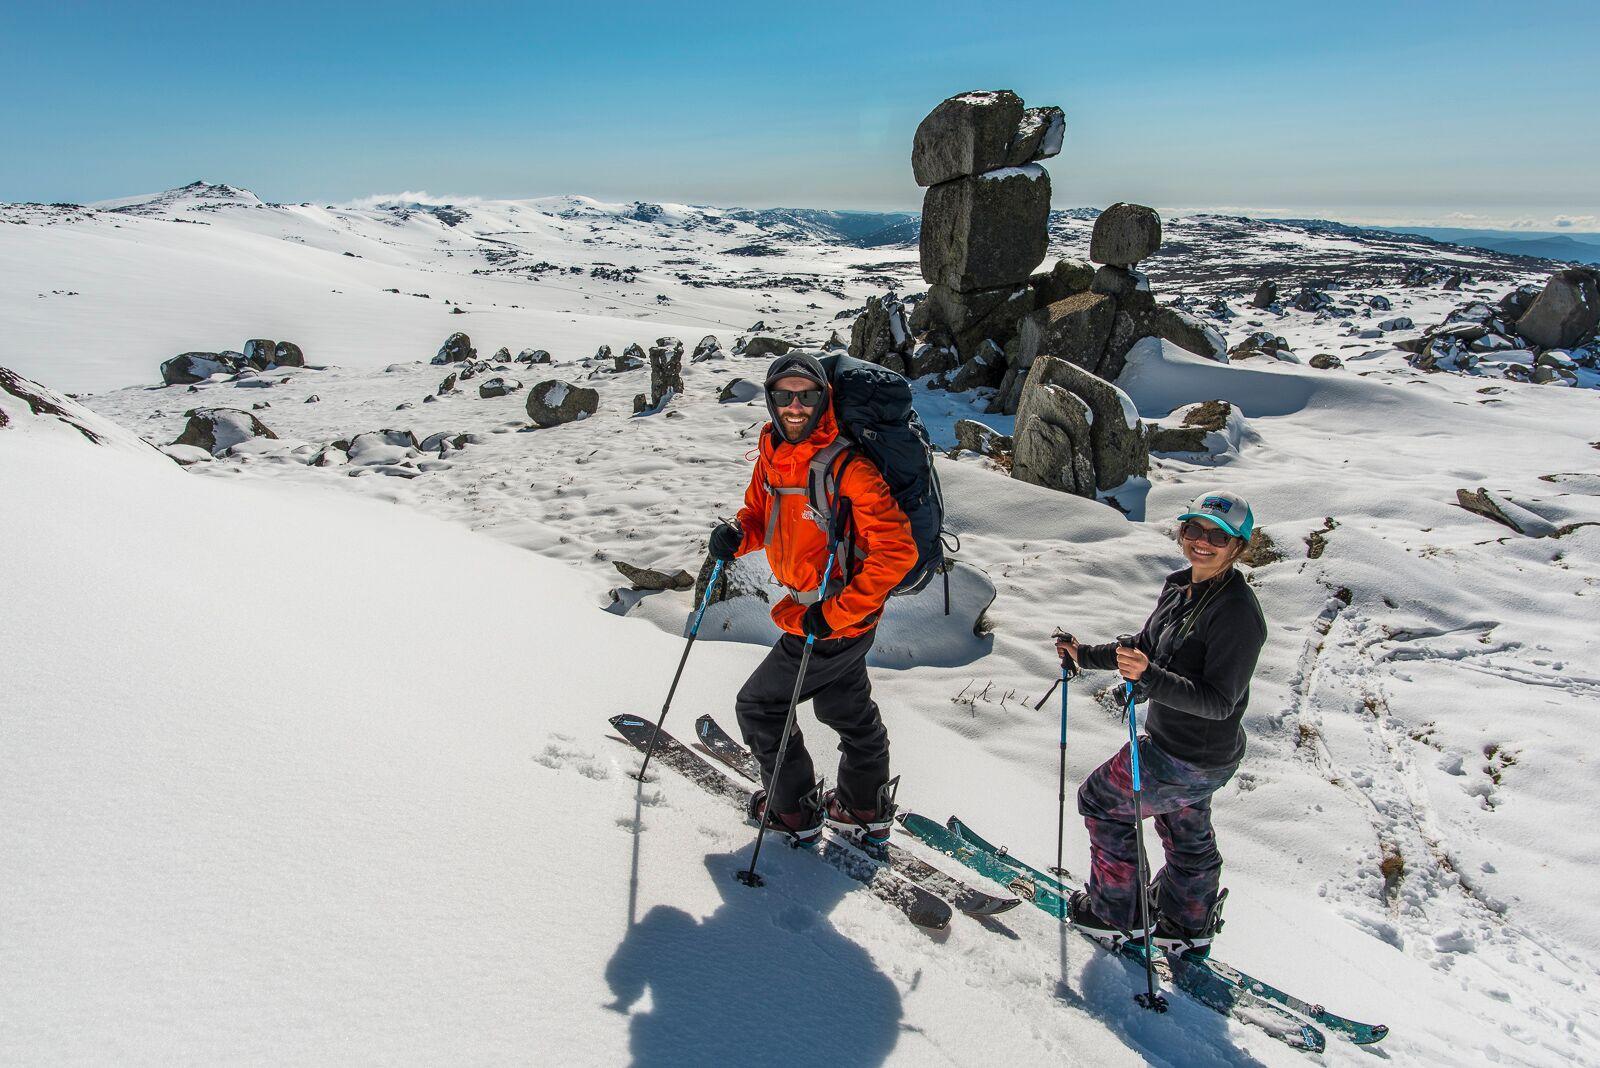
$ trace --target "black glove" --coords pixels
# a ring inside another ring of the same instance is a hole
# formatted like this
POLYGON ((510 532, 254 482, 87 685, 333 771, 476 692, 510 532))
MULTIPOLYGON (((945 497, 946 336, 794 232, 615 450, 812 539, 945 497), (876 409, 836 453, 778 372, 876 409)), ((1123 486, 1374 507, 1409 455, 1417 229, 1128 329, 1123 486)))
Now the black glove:
POLYGON ((726 561, 733 560, 744 537, 743 532, 737 524, 725 521, 718 524, 713 530, 709 539, 709 553, 715 560, 726 561))
POLYGON ((802 625, 804 632, 807 636, 822 639, 829 638, 833 632, 822 611, 824 602, 819 601, 807 607, 802 620, 802 625))

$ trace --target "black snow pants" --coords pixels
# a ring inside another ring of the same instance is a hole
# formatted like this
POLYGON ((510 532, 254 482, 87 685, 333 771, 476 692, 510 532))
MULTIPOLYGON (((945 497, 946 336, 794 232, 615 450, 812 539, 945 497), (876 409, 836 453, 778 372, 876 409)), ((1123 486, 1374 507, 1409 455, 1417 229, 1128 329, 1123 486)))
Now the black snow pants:
MULTIPOLYGON (((865 660, 875 638, 875 630, 855 637, 815 641, 801 691, 801 700, 812 700, 816 718, 839 733, 840 759, 837 782, 840 799, 850 808, 875 809, 878 789, 889 778, 889 749, 887 732, 873 698, 865 660)), ((802 638, 786 632, 742 687, 736 699, 737 718, 744 740, 761 766, 774 812, 794 812, 816 781, 815 769, 798 724, 791 734, 780 781, 772 783, 772 774, 805 642, 802 638)))

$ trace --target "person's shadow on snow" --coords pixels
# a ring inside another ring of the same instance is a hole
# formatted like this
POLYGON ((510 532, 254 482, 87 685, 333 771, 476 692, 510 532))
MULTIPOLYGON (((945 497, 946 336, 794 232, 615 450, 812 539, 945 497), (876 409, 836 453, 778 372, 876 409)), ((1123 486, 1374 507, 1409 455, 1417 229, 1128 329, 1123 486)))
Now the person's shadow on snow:
POLYGON ((714 853, 705 862, 723 898, 715 913, 700 921, 678 908, 657 906, 631 928, 607 965, 606 979, 616 1000, 606 1007, 627 1014, 649 989, 650 1011, 633 1013, 631 1031, 632 1064, 645 1068, 674 1065, 826 1063, 832 1068, 881 1065, 897 1042, 903 1010, 897 988, 861 947, 837 933, 827 915, 852 884, 828 871, 806 881, 804 902, 782 896, 777 884, 786 874, 769 871, 767 889, 748 888, 735 880, 734 872, 748 862, 745 854, 714 853))

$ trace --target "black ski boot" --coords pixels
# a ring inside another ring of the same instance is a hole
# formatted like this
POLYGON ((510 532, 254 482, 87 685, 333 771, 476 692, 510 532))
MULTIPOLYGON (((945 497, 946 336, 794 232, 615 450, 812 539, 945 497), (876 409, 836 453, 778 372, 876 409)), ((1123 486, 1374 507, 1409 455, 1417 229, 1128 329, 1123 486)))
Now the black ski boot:
POLYGON ((899 778, 898 775, 881 786, 877 793, 876 807, 871 809, 850 808, 840 797, 837 789, 828 791, 824 798, 824 819, 829 827, 864 845, 881 848, 888 842, 897 807, 895 803, 899 778))
POLYGON ((1222 910, 1228 891, 1225 887, 1218 895, 1209 912, 1204 929, 1196 931, 1184 927, 1157 909, 1152 896, 1152 908, 1156 916, 1152 939, 1156 947, 1167 953, 1182 956, 1185 960, 1200 961, 1209 958, 1212 942, 1223 926, 1222 910))
POLYGON ((820 836, 823 825, 823 783, 819 780, 810 792, 799 799, 797 808, 791 811, 766 811, 767 790, 758 788, 751 796, 746 815, 751 822, 758 823, 765 812, 768 827, 786 837, 792 846, 800 847, 813 845, 820 836))
POLYGON ((1079 931, 1114 947, 1124 942, 1141 942, 1141 938, 1131 931, 1101 918, 1093 911, 1088 892, 1083 889, 1071 892, 1067 902, 1067 919, 1079 931))

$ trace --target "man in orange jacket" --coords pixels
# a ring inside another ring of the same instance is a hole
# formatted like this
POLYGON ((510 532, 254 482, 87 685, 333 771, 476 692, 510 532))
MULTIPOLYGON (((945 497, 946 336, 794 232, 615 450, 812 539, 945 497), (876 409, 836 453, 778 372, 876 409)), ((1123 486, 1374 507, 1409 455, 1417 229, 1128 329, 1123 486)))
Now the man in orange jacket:
POLYGON ((751 807, 765 808, 770 825, 802 843, 816 839, 824 821, 856 837, 886 840, 893 811, 885 789, 889 776, 888 736, 872 694, 865 662, 885 599, 917 561, 918 553, 907 519, 872 463, 848 449, 835 458, 826 452, 839 438, 828 377, 814 356, 792 352, 773 361, 765 382, 770 422, 761 437, 759 458, 736 521, 715 527, 710 538, 710 554, 724 561, 764 547, 775 578, 790 591, 770 612, 784 634, 739 692, 735 707, 744 739, 761 766, 767 788, 751 807), (840 734, 837 788, 824 795, 818 790, 813 763, 797 726, 791 735, 780 782, 771 779, 807 635, 816 636, 799 699, 812 701, 817 718, 840 734), (808 502, 807 489, 814 458, 829 458, 828 472, 837 482, 833 514, 847 514, 855 552, 841 545, 824 589, 823 572, 833 548, 830 532, 808 502))

